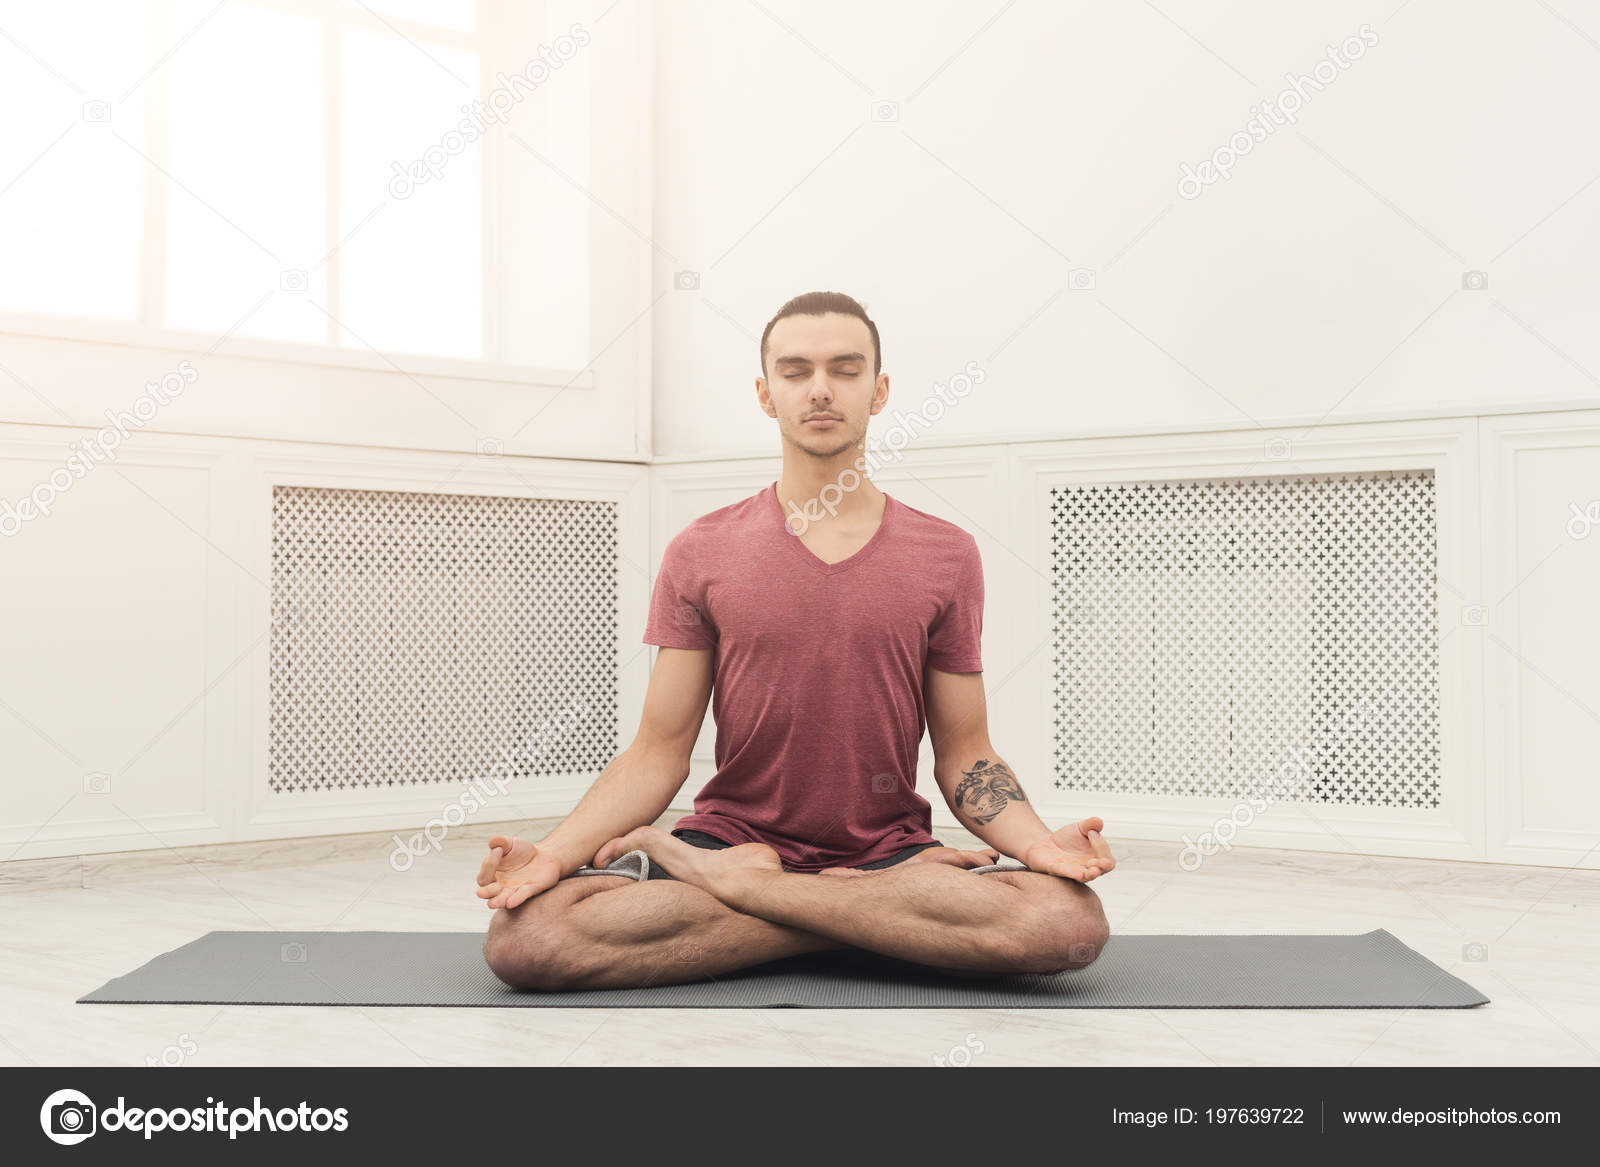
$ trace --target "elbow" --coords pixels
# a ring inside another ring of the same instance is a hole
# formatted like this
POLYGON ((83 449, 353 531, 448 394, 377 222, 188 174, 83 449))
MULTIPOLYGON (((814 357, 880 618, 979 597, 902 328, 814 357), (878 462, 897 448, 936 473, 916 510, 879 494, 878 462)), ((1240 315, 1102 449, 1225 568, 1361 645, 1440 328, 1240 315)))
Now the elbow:
POLYGON ((638 739, 627 750, 629 768, 636 773, 642 773, 671 786, 671 793, 676 793, 691 774, 691 756, 693 742, 684 743, 651 739, 638 739))

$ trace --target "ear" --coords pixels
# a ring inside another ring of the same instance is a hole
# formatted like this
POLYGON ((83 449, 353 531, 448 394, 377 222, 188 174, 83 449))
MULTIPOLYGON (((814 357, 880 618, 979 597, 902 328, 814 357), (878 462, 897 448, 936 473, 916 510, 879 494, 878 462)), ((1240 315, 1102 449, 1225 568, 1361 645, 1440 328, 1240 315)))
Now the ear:
POLYGON ((880 373, 876 380, 874 394, 870 408, 870 414, 875 415, 881 412, 889 398, 889 375, 880 373))
POLYGON ((776 418, 776 409, 772 402, 768 381, 763 377, 759 377, 754 380, 759 404, 764 412, 771 418, 776 418))

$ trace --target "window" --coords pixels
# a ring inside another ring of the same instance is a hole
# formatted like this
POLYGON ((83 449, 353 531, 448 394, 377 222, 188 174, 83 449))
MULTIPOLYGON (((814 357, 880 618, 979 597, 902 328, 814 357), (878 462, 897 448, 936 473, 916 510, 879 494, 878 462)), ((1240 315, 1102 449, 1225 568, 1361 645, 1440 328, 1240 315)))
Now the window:
POLYGON ((586 361, 589 201, 549 180, 526 181, 530 162, 586 185, 588 174, 588 38, 569 5, 425 0, 83 0, 69 5, 0 1, 0 313, 122 322, 139 330, 332 346, 353 350, 576 368, 586 361))

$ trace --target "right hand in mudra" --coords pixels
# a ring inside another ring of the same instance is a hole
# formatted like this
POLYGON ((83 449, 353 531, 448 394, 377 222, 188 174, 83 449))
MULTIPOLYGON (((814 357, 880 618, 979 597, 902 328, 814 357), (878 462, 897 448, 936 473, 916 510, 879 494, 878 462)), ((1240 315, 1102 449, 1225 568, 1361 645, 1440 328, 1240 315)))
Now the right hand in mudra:
POLYGON ((552 851, 542 851, 530 841, 497 835, 490 838, 488 855, 481 866, 477 878, 477 897, 487 900, 487 908, 515 908, 530 898, 554 886, 562 878, 562 862, 552 851))

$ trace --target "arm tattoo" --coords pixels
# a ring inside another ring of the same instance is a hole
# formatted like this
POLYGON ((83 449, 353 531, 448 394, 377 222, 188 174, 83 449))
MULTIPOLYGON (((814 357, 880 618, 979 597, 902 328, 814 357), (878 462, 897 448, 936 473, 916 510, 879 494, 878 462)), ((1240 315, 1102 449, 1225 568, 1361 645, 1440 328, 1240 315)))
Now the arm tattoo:
POLYGON ((1004 763, 980 759, 972 769, 963 771, 964 776, 955 793, 955 806, 957 810, 965 809, 972 819, 980 824, 987 824, 1000 814, 1011 800, 1022 802, 1027 801, 1016 778, 1004 763))

